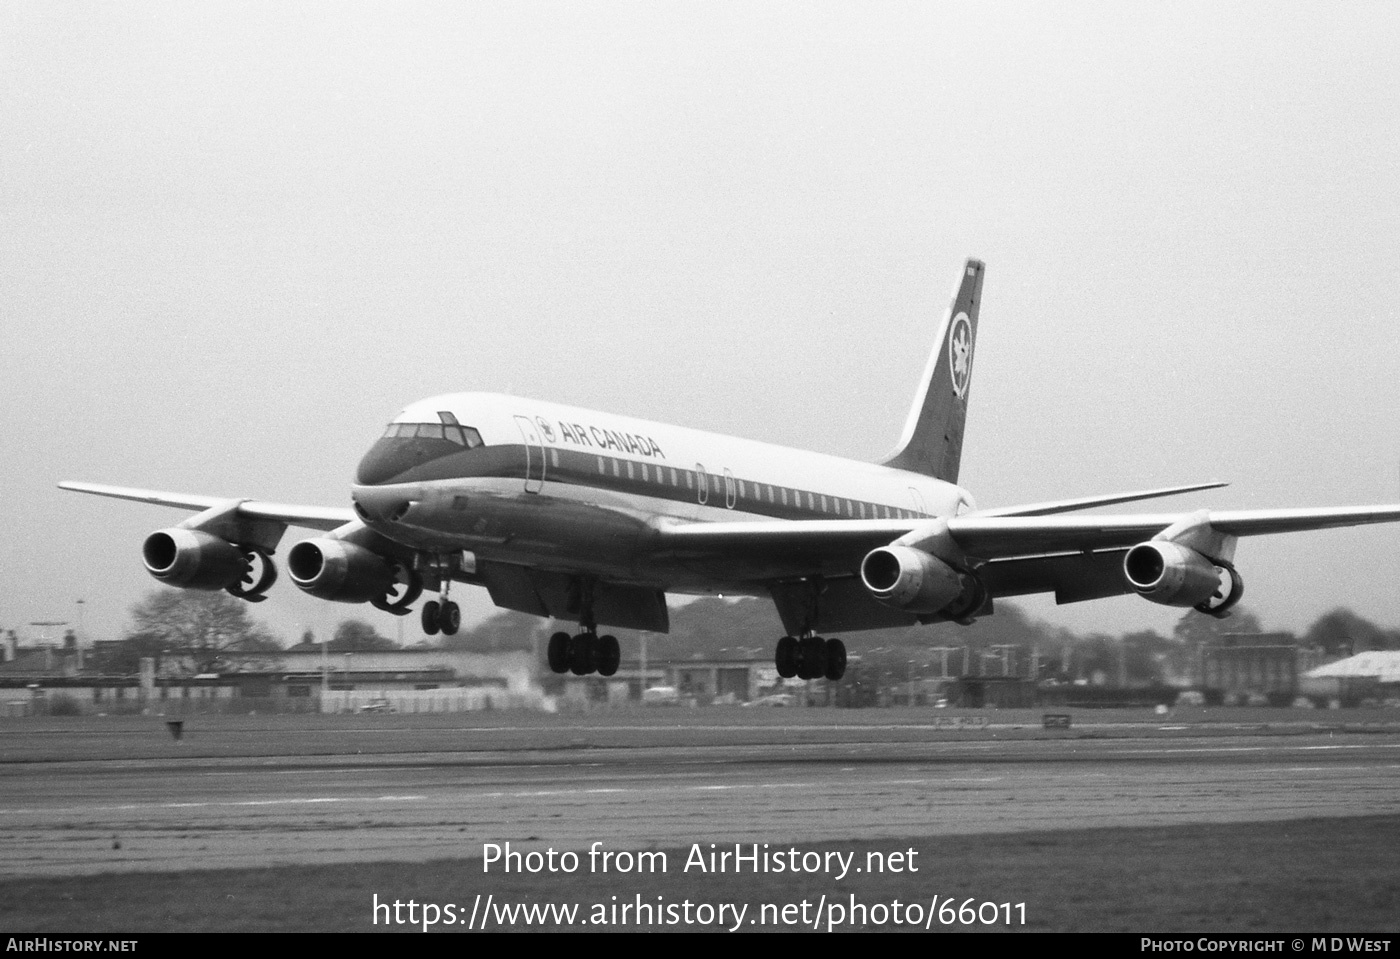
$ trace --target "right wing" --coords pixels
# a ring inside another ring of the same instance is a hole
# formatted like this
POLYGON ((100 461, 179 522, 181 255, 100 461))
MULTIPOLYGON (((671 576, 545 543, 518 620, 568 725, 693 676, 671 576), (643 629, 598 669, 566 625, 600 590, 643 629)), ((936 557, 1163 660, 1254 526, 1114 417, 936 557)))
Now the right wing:
POLYGON ((656 548, 668 559, 714 578, 725 576, 772 590, 773 584, 818 577, 829 579, 857 579, 864 556, 879 547, 906 546, 933 554, 960 567, 975 569, 992 597, 1052 592, 1061 604, 1119 595, 1132 591, 1123 574, 1124 554, 1132 547, 1151 540, 1171 540, 1219 561, 1231 562, 1236 537, 1291 532, 1400 521, 1400 504, 1379 506, 1082 516, 1000 516, 975 513, 946 519, 758 521, 666 524, 655 527, 656 548))
POLYGON ((981 517, 1019 517, 1045 515, 1083 510, 1098 507, 1170 496, 1227 486, 1223 481, 1128 492, 1030 504, 976 511, 972 514, 981 517))

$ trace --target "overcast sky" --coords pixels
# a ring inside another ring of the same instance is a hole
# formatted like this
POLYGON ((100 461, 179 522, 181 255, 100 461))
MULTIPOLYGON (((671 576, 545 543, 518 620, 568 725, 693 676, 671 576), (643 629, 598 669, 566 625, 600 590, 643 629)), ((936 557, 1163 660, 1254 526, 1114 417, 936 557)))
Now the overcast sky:
MULTIPOLYGON (((1175 501, 1183 508, 1347 505, 1400 501, 1400 9, 1392 3, 510 3, 3 3, 0 24, 0 625, 37 638, 30 621, 75 619, 81 597, 89 637, 118 638, 131 604, 155 586, 139 563, 141 538, 187 513, 57 491, 61 479, 344 506, 357 458, 403 405, 434 393, 474 389, 522 394, 869 460, 893 446, 963 258, 989 263, 961 480, 984 507, 1219 478, 1232 487, 1175 501)), ((1400 526, 1244 540, 1237 554, 1249 605, 1270 628, 1300 628, 1337 604, 1400 626, 1400 526)), ((1170 629, 1180 612, 1130 597, 1073 606, 1028 602, 1031 615, 1078 629, 1170 629)), ((285 579, 256 611, 289 640, 368 610, 306 598, 285 579)), ((490 609, 484 592, 463 589, 469 617, 490 609)), ((393 617, 368 616, 393 637, 393 617)))

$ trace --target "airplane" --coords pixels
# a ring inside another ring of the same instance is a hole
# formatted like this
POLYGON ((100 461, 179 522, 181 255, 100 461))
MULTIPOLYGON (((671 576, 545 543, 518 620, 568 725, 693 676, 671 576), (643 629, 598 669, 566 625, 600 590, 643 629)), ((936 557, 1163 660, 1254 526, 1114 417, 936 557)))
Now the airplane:
POLYGON ((496 606, 578 624, 578 633, 554 632, 548 644, 548 664, 555 673, 614 675, 620 663, 619 643, 600 626, 667 632, 667 593, 770 596, 784 629, 773 658, 783 678, 840 680, 848 663, 845 643, 822 634, 947 621, 966 624, 993 613, 998 598, 1047 592, 1064 604, 1134 593, 1154 603, 1225 617, 1244 592, 1234 557, 1238 537, 1400 521, 1400 506, 1067 516, 1086 509, 1220 487, 1211 482, 982 510, 958 481, 985 266, 969 258, 960 272, 896 449, 879 463, 868 463, 548 402, 487 393, 455 393, 414 402, 397 415, 359 463, 348 509, 183 494, 74 482, 59 483, 62 489, 200 511, 184 522, 148 535, 142 549, 145 568, 161 583, 262 601, 278 576, 273 555, 289 524, 324 533, 291 546, 285 564, 293 584, 315 597, 408 615, 426 589, 438 593, 419 610, 424 633, 453 635, 460 627, 460 607, 449 598, 454 582, 483 586, 496 606))

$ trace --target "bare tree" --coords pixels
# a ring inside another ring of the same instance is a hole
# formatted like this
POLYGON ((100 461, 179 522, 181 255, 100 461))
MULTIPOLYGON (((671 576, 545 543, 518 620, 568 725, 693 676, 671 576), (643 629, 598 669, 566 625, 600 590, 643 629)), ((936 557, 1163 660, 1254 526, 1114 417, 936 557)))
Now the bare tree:
POLYGON ((372 624, 358 619, 346 619, 339 624, 329 645, 329 650, 339 652, 389 650, 398 649, 397 644, 388 638, 381 635, 372 624))
POLYGON ((139 640, 143 649, 160 648, 166 664, 184 661, 194 673, 237 670, 258 653, 279 650, 280 646, 267 628, 250 617, 245 603, 223 592, 157 589, 130 610, 133 626, 127 635, 128 642, 139 640))

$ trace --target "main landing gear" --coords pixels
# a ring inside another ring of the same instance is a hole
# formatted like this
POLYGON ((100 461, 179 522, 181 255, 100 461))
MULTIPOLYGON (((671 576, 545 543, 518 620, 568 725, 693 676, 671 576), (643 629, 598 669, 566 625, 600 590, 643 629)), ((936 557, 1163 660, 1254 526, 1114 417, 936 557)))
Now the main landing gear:
POLYGON ((814 577, 803 581, 799 595, 805 604, 804 624, 801 637, 789 635, 783 637, 777 642, 774 659, 778 675, 784 679, 799 678, 803 680, 824 679, 836 681, 843 677, 847 664, 847 655, 844 643, 838 639, 828 639, 816 635, 815 625, 820 621, 819 604, 826 587, 822 577, 814 577))
POLYGON ((612 635, 598 636, 593 609, 593 580, 581 578, 574 583, 577 590, 575 597, 580 614, 580 633, 572 636, 564 632, 556 632, 550 638, 547 650, 549 668, 556 674, 570 672, 577 677, 595 673, 607 677, 614 675, 619 668, 621 657, 619 641, 612 635))
POLYGON ((619 668, 621 655, 619 641, 612 635, 598 636, 594 627, 588 626, 583 632, 572 636, 564 632, 557 632, 550 637, 548 648, 548 662, 552 671, 557 674, 569 672, 577 676, 584 676, 595 672, 604 677, 613 676, 619 668))
POLYGON ((775 665, 780 676, 786 679, 795 677, 805 680, 823 678, 834 681, 841 679, 846 669, 847 655, 844 643, 838 639, 825 639, 809 632, 802 637, 784 636, 777 643, 775 654, 775 665))

